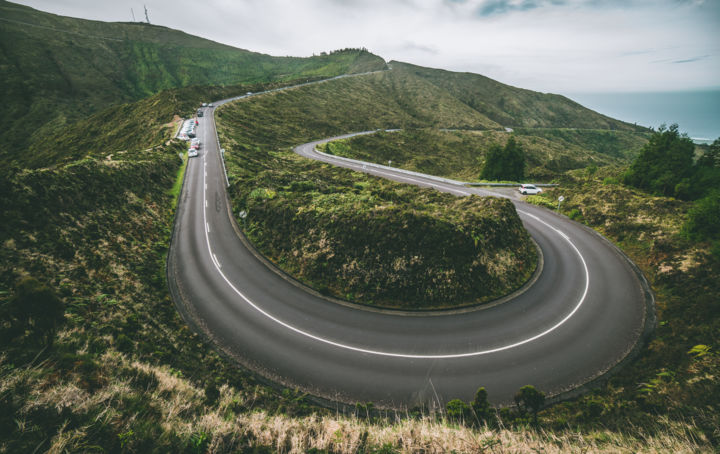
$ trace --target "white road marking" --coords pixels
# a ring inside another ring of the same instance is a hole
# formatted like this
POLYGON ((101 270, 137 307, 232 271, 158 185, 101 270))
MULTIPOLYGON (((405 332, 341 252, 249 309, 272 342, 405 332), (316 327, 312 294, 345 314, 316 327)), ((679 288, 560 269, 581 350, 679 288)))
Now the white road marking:
MULTIPOLYGON (((277 318, 264 310, 239 291, 221 270, 210 245, 209 234, 209 224, 207 224, 207 210, 203 209, 203 216, 207 226, 206 235, 206 241, 211 259, 218 273, 233 291, 252 308, 270 320, 296 333, 319 342, 339 348, 356 352, 381 356, 414 359, 453 359, 485 355, 500 352, 521 346, 541 338, 554 331, 564 324, 580 309, 588 294, 590 278, 586 261, 578 249, 566 234, 530 213, 521 211, 524 214, 547 226, 568 242, 581 260, 585 274, 585 286, 582 296, 572 310, 561 320, 551 327, 540 333, 517 342, 503 346, 490 349, 463 353, 431 355, 407 354, 368 349, 345 344, 321 337, 298 328, 277 318)), ((203 199, 207 198, 205 192, 207 186, 206 182, 204 188, 203 199)))

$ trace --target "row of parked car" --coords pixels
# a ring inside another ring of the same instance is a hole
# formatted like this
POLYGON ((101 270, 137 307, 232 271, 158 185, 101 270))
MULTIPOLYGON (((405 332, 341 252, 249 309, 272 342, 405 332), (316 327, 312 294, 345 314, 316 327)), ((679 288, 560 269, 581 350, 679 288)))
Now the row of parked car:
POLYGON ((184 122, 182 127, 178 135, 181 140, 189 140, 196 137, 196 128, 199 123, 197 119, 189 119, 184 122))
POLYGON ((200 145, 201 144, 199 139, 198 138, 195 138, 191 139, 191 145, 189 149, 188 150, 188 157, 197 157, 199 153, 200 145))

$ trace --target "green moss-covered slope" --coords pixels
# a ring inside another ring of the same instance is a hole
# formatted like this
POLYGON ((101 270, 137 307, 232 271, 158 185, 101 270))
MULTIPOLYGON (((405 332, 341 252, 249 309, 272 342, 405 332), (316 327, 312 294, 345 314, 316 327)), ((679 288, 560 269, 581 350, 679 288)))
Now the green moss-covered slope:
POLYGON ((380 58, 359 49, 346 50, 309 58, 274 57, 231 47, 164 27, 140 23, 109 23, 58 16, 0 0, 0 78, 3 82, 4 127, 0 131, 4 158, 11 158, 17 149, 23 149, 34 141, 71 123, 115 104, 138 100, 167 89, 195 85, 218 85, 275 81, 331 76, 352 72, 360 72, 383 69, 386 63, 380 58))
POLYGON ((510 202, 496 199, 462 199, 316 163, 294 155, 288 147, 314 139, 351 131, 390 126, 464 125, 474 127, 494 126, 486 118, 414 76, 391 72, 347 78, 243 100, 222 107, 218 113, 221 139, 225 147, 235 213, 245 209, 250 215, 241 223, 260 250, 286 271, 327 294, 361 303, 410 309, 454 306, 488 300, 512 292, 526 281, 535 269, 536 253, 510 202))
POLYGON ((438 88, 446 91, 472 108, 505 127, 606 129, 632 131, 645 129, 601 115, 561 95, 540 93, 507 85, 478 74, 454 72, 417 66, 392 60, 389 65, 395 70, 411 74, 424 79, 438 88))

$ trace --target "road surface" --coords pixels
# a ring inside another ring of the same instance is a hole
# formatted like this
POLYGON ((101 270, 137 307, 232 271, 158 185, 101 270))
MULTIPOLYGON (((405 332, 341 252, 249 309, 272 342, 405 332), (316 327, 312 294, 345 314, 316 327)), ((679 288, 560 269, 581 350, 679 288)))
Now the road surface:
MULTIPOLYGON (((477 388, 484 385, 493 404, 509 404, 518 388, 530 384, 550 395, 561 395, 603 375, 628 356, 653 322, 652 295, 641 273, 608 241, 585 227, 545 209, 515 201, 522 221, 544 254, 544 268, 534 284, 525 292, 503 304, 471 311, 427 315, 380 312, 336 304, 313 293, 272 269, 248 248, 228 210, 225 175, 215 136, 214 107, 208 109, 197 130, 202 142, 200 157, 189 159, 168 260, 168 278, 175 303, 186 320, 220 349, 245 367, 282 386, 297 388, 325 399, 347 403, 372 402, 378 407, 409 408, 420 406, 442 408, 451 399, 471 400, 477 388)), ((459 186, 385 169, 341 161, 314 152, 315 142, 297 147, 298 154, 406 183, 433 188, 459 195, 498 195, 485 190, 459 186)))

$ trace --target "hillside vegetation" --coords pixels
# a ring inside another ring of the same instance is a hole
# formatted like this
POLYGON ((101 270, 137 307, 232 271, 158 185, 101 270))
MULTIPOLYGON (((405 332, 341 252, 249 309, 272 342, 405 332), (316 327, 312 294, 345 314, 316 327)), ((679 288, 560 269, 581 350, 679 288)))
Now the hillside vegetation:
MULTIPOLYGON (((335 141, 324 146, 324 151, 340 156, 383 164, 389 161, 396 167, 466 181, 477 181, 480 177, 488 151, 494 144, 504 146, 511 135, 500 131, 452 131, 432 129, 390 131, 335 141)), ((513 134, 523 150, 526 164, 525 176, 529 179, 550 179, 568 170, 593 166, 617 165, 627 163, 625 156, 632 156, 646 141, 647 133, 595 130, 544 130, 522 129, 513 134)))
POLYGON ((648 427, 664 416, 677 421, 693 421, 695 437, 707 439, 716 447, 720 441, 720 394, 718 384, 720 369, 720 303, 720 242, 711 238, 696 238, 685 233, 693 203, 668 197, 652 196, 618 182, 626 168, 601 168, 597 172, 577 171, 569 173, 562 178, 560 187, 546 190, 541 196, 532 196, 527 199, 542 205, 555 207, 558 195, 563 195, 562 213, 600 232, 620 247, 642 270, 655 292, 658 322, 656 333, 638 359, 626 367, 605 386, 574 402, 564 403, 547 411, 547 417, 585 421, 621 431, 625 420, 631 420, 636 427, 648 427))
POLYGON ((276 57, 234 48, 164 27, 140 23, 107 23, 58 16, 0 0, 0 78, 4 83, 4 104, 6 122, 0 133, 6 155, 12 157, 10 150, 23 149, 43 136, 111 105, 138 100, 167 89, 198 85, 219 85, 277 81, 321 77, 383 69, 386 63, 380 58, 359 49, 346 50, 310 58, 276 57))
POLYGON ((535 269, 536 252, 512 205, 507 200, 471 198, 465 199, 399 184, 310 161, 295 155, 288 146, 350 130, 370 129, 384 124, 441 125, 451 121, 480 124, 486 120, 465 106, 431 92, 411 98, 417 80, 391 71, 322 83, 239 101, 219 109, 219 132, 226 151, 234 212, 247 211, 248 217, 240 222, 257 248, 285 271, 324 293, 359 303, 407 309, 448 307, 481 302, 510 293, 524 283, 535 269))
POLYGON ((646 131, 647 129, 616 120, 594 112, 561 95, 546 94, 510 86, 477 74, 454 72, 417 66, 392 60, 389 65, 396 71, 414 75, 445 91, 460 101, 504 127, 602 129, 632 131, 646 131))

